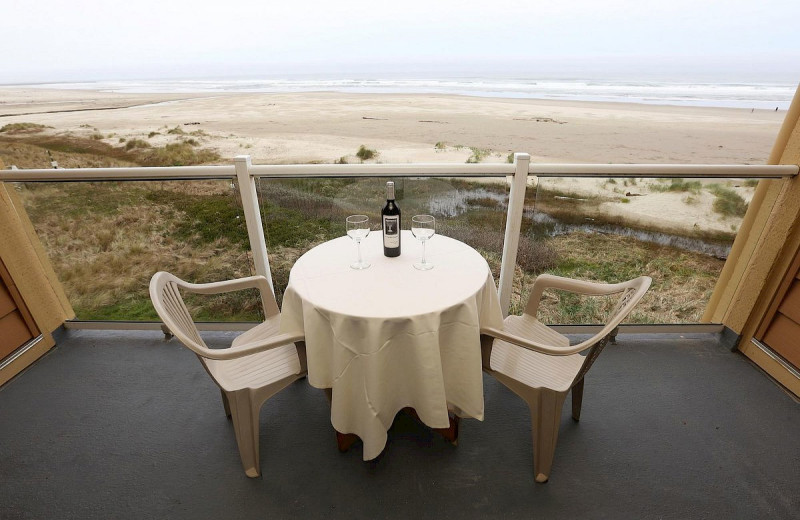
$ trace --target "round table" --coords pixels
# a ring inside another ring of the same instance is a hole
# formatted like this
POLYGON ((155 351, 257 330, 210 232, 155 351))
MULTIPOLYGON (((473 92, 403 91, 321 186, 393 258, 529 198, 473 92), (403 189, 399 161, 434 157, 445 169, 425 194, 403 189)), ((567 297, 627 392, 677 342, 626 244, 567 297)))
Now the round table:
POLYGON ((384 257, 380 232, 373 232, 361 243, 363 259, 373 265, 362 271, 348 267, 356 259, 356 244, 348 237, 337 238, 309 250, 293 266, 283 300, 281 331, 304 331, 308 361, 308 380, 313 387, 332 389, 331 421, 337 432, 358 434, 364 445, 363 460, 376 458, 385 446, 388 430, 397 412, 406 407, 414 408, 422 421, 433 429, 449 427, 448 408, 463 416, 483 419, 483 400, 480 331, 482 325, 502 328, 502 315, 493 278, 486 262, 480 254, 467 244, 436 234, 427 244, 427 260, 436 267, 425 272, 412 267, 421 258, 421 246, 408 231, 402 231, 402 255, 395 258, 384 257))

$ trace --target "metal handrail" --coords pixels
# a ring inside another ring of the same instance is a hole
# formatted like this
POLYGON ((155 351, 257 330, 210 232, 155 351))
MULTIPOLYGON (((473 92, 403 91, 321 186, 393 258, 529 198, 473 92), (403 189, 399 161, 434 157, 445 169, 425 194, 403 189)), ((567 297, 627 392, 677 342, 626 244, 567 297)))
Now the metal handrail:
MULTIPOLYGON (((528 176, 549 177, 650 177, 673 178, 788 178, 798 175, 800 168, 796 165, 659 164, 529 163, 528 176)), ((250 176, 261 178, 365 177, 391 176, 396 177, 502 177, 515 175, 515 164, 412 164, 366 164, 254 165, 250 166, 250 176)), ((59 182, 82 181, 161 180, 225 179, 235 176, 235 167, 230 165, 216 166, 89 168, 28 169, 0 170, 0 181, 11 182, 59 182)))
POLYGON ((622 178, 626 177, 645 178, 788 178, 798 175, 800 168, 796 165, 747 165, 701 164, 697 165, 685 164, 530 164, 529 174, 541 177, 613 177, 622 178))
POLYGON ((0 171, 0 181, 7 182, 44 182, 121 181, 170 180, 192 180, 227 179, 235 176, 235 168, 233 164, 220 166, 190 166, 168 167, 130 167, 108 168, 68 168, 46 169, 16 169, 0 171))

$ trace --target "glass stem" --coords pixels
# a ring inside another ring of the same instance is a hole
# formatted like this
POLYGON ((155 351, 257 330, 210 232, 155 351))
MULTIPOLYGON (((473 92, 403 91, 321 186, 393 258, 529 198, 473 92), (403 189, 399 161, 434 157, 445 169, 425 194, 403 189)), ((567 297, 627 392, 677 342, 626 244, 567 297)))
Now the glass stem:
POLYGON ((357 240, 356 243, 357 243, 358 259, 358 264, 361 265, 362 263, 362 258, 361 254, 360 247, 361 240, 357 240))
POLYGON ((421 261, 422 265, 426 265, 426 260, 425 256, 426 248, 426 241, 424 238, 422 241, 422 259, 421 261))

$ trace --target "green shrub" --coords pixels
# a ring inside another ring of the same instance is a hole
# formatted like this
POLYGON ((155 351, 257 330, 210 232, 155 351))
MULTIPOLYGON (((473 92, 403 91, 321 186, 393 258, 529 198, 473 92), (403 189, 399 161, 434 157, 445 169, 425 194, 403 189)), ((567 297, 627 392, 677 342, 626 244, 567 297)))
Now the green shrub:
POLYGON ((148 138, 151 138, 155 136, 160 135, 160 133, 155 131, 150 131, 148 135, 148 138))
POLYGON ((440 141, 436 143, 434 147, 437 150, 445 150, 447 146, 445 142, 441 141, 440 141))
POLYGON ((486 156, 490 155, 491 151, 486 149, 482 149, 475 147, 469 147, 472 152, 471 156, 466 160, 466 163, 471 164, 476 163, 480 163, 486 156))
POLYGON ((149 148, 152 146, 147 142, 140 139, 132 139, 126 142, 125 149, 128 150, 132 150, 138 148, 149 148))
POLYGON ((167 134, 181 135, 185 135, 185 133, 183 129, 182 129, 178 126, 168 130, 167 134))
POLYGON ((355 155, 362 161, 369 160, 375 158, 379 153, 375 150, 366 148, 364 145, 361 145, 355 155))
POLYGON ((735 217, 743 217, 747 211, 748 205, 741 196, 731 189, 714 184, 710 186, 709 190, 715 195, 715 199, 712 205, 712 209, 721 215, 735 217))
POLYGON ((547 240, 534 239, 525 235, 521 235, 517 259, 517 264, 524 270, 533 273, 540 273, 554 268, 559 264, 560 258, 559 254, 550 246, 547 240))

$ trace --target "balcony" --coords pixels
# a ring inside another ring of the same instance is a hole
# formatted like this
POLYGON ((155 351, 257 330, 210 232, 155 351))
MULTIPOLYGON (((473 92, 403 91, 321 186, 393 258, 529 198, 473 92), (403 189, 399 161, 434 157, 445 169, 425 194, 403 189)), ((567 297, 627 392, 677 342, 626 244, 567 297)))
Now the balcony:
MULTIPOLYGON (((534 484, 529 414, 523 402, 491 378, 484 376, 486 420, 464 420, 457 448, 406 416, 398 414, 385 452, 373 462, 362 462, 359 443, 344 454, 338 453, 325 396, 302 379, 268 402, 261 411, 261 454, 263 478, 250 480, 242 472, 231 423, 225 417, 217 389, 191 352, 156 331, 67 330, 50 353, 0 390, 0 462, 0 517, 11 520, 25 518, 409 518, 485 517, 618 518, 794 518, 799 505, 800 464, 798 403, 742 355, 730 351, 715 334, 624 334, 602 354, 587 377, 582 420, 574 424, 566 405, 551 480, 543 485, 534 484)), ((229 342, 231 332, 208 333, 209 344, 229 342)))
MULTIPOLYGON (((375 461, 363 463, 359 444, 343 455, 337 451, 325 395, 301 380, 269 401, 261 411, 261 458, 263 478, 250 480, 242 472, 231 424, 225 419, 218 391, 191 353, 175 340, 166 342, 155 323, 99 323, 68 320, 56 333, 56 348, 0 389, 0 462, 0 518, 134 518, 302 517, 449 517, 526 517, 541 513, 557 517, 672 518, 714 517, 791 518, 800 505, 796 490, 800 477, 800 449, 795 438, 800 426, 799 402, 732 347, 722 324, 654 324, 647 321, 623 330, 617 345, 609 346, 588 375, 581 423, 574 423, 565 411, 550 483, 534 485, 529 413, 523 402, 492 379, 484 376, 486 421, 464 421, 457 448, 401 413, 389 435, 388 449, 375 461)), ((273 280, 255 184, 260 178, 397 177, 512 177, 495 263, 504 310, 521 299, 514 289, 517 256, 529 177, 652 177, 793 178, 798 166, 594 165, 529 165, 525 160, 506 165, 369 165, 252 166, 242 158, 232 167, 93 169, 0 172, 0 180, 19 182, 220 179, 236 182, 255 272, 273 280)), ((209 331, 209 344, 226 344, 233 332, 209 331)))

